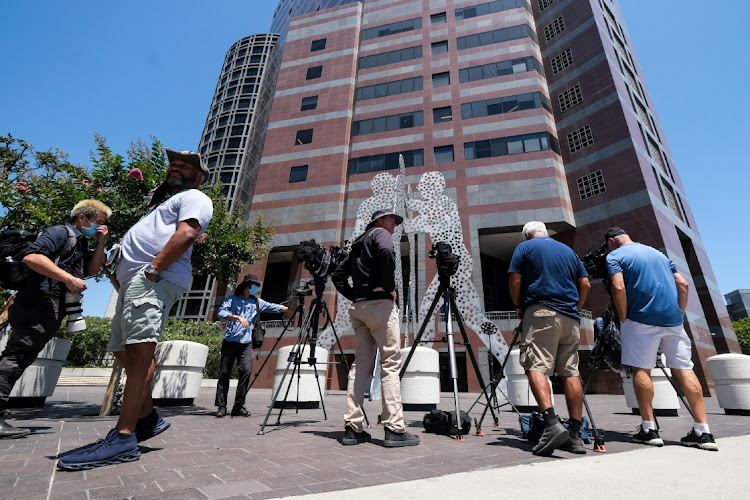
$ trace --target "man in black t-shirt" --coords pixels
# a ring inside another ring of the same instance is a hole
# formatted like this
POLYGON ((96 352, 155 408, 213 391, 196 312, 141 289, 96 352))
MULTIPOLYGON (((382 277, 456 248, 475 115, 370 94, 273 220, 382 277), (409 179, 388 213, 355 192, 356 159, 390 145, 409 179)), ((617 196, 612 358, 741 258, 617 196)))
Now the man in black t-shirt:
POLYGON ((400 390, 399 370, 401 361, 399 312, 395 304, 397 296, 395 289, 395 255, 392 235, 397 225, 404 220, 388 209, 375 211, 365 233, 355 240, 350 254, 333 273, 332 280, 338 291, 354 303, 349 311, 355 335, 355 360, 349 372, 347 395, 347 409, 345 415, 345 431, 341 444, 352 445, 370 441, 371 436, 364 429, 364 415, 362 408, 366 386, 374 366, 374 349, 376 345, 380 352, 382 372, 382 422, 385 429, 384 447, 414 446, 420 443, 419 437, 406 432, 404 424, 400 390), (353 285, 348 282, 348 277, 352 277, 353 285))
POLYGON ((98 274, 104 261, 104 243, 108 235, 106 221, 112 212, 105 204, 95 200, 82 200, 71 211, 69 225, 47 228, 32 245, 23 261, 30 269, 29 276, 23 288, 19 290, 14 302, 9 311, 9 323, 12 329, 9 340, 0 358, 0 437, 17 437, 29 434, 29 429, 17 428, 5 422, 4 416, 13 387, 22 374, 57 331, 64 316, 64 297, 66 292, 78 294, 87 288, 83 278, 98 274), (94 238, 96 242, 95 250, 91 253, 87 238, 94 238))

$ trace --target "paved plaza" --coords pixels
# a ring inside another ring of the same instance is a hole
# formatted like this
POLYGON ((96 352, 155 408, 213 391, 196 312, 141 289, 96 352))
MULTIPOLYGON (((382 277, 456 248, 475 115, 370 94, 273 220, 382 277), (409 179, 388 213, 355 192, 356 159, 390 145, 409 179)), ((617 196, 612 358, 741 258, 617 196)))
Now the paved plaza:
MULTIPOLYGON (((14 409, 10 422, 31 427, 34 433, 27 438, 0 440, 0 499, 53 499, 178 498, 182 500, 225 498, 271 498, 312 494, 340 498, 381 498, 386 495, 402 498, 502 498, 504 493, 530 494, 536 470, 542 479, 561 476, 562 483, 544 482, 554 497, 570 496, 572 487, 589 488, 605 480, 619 485, 616 491, 608 490, 608 496, 630 496, 633 474, 649 474, 658 478, 639 482, 645 493, 654 493, 661 467, 675 474, 674 484, 691 479, 710 489, 716 498, 734 497, 733 490, 750 487, 750 481, 734 457, 744 457, 750 442, 750 417, 724 415, 714 397, 706 400, 711 428, 721 448, 718 453, 682 448, 678 440, 690 430, 691 418, 683 408, 677 417, 659 417, 665 448, 653 449, 630 442, 630 434, 641 419, 626 408, 623 396, 591 395, 589 399, 597 424, 606 431, 606 454, 590 452, 583 457, 558 451, 550 459, 532 456, 529 443, 522 439, 516 415, 504 409, 499 414, 499 427, 494 429, 489 415, 485 420, 483 437, 474 436, 474 431, 462 442, 423 432, 421 422, 424 412, 405 412, 409 430, 421 436, 421 446, 389 450, 382 447, 383 429, 374 425, 380 408, 377 402, 366 402, 366 410, 373 423, 373 443, 345 447, 336 442, 343 430, 342 418, 345 406, 345 394, 339 391, 326 394, 327 421, 321 409, 285 410, 277 427, 275 409, 264 436, 257 435, 270 399, 270 389, 251 389, 247 406, 252 412, 251 418, 214 418, 213 389, 204 387, 193 406, 159 409, 173 425, 167 432, 141 444, 141 460, 87 471, 69 472, 55 470, 58 455, 104 436, 114 425, 115 417, 96 417, 106 387, 60 386, 42 409, 14 409), (695 472, 680 474, 680 466, 694 460, 695 472)), ((440 409, 452 408, 452 393, 443 393, 440 409)), ((477 395, 461 394, 462 408, 467 410, 477 395)), ((556 407, 565 408, 562 396, 556 396, 556 407)), ((482 410, 477 405, 471 415, 478 417, 482 410)))

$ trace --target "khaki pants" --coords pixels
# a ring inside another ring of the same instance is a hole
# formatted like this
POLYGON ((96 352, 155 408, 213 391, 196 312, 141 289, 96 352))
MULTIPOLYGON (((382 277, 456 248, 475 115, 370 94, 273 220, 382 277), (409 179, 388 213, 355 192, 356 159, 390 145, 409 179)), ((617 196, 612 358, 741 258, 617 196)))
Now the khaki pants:
POLYGON ((381 358, 382 404, 382 424, 397 433, 405 430, 400 390, 399 370, 401 361, 400 345, 400 330, 398 310, 390 299, 355 302, 350 309, 350 315, 355 334, 355 360, 349 373, 347 395, 347 408, 344 422, 359 433, 364 430, 364 416, 362 408, 366 386, 374 367, 374 346, 378 347, 381 358))

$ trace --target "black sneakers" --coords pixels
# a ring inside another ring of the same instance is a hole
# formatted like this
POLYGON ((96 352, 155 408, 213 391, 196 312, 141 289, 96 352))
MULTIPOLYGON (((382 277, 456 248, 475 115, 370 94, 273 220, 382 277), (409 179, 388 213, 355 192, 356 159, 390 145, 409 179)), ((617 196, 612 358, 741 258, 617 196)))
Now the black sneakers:
POLYGON ((30 434, 30 429, 24 428, 19 428, 14 426, 10 424, 5 421, 5 417, 7 416, 7 412, 0 412, 0 438, 10 437, 11 438, 19 438, 30 434))
POLYGON ((342 445, 356 445, 362 443, 371 441, 371 435, 365 431, 357 432, 350 426, 348 424, 345 428, 345 432, 343 437, 340 441, 342 445))
POLYGON ((712 434, 710 433, 704 433, 699 436, 698 437, 693 428, 689 434, 681 439, 681 444, 684 446, 694 447, 711 451, 718 451, 718 447, 712 434))
POLYGON ((252 414, 243 406, 234 406, 231 412, 231 417, 235 417, 239 416, 244 417, 248 417, 252 414))
POLYGON ((216 417, 221 418, 225 417, 227 413, 227 409, 226 406, 219 406, 216 415, 216 417))
POLYGON ((638 425, 636 433, 632 437, 633 441, 639 443, 658 447, 662 447, 664 443, 660 437, 658 431, 650 428, 648 432, 644 431, 641 425, 638 425))
POLYGON ((153 410, 145 417, 138 419, 134 432, 137 442, 141 442, 151 438, 165 431, 170 427, 170 423, 166 421, 157 413, 155 409, 151 409, 153 410))
POLYGON ((559 421, 555 421, 553 424, 545 426, 543 433, 537 445, 533 447, 532 451, 534 455, 548 457, 546 456, 551 456, 555 449, 560 448, 571 438, 568 431, 559 421))
POLYGON ((571 432, 569 439, 559 447, 560 450, 575 454, 586 454, 587 450, 584 445, 582 438, 577 435, 573 435, 571 432))
POLYGON ((393 431, 387 427, 385 427, 385 437, 383 445, 385 447, 398 447, 415 446, 420 443, 420 438, 405 431, 400 433, 393 431))

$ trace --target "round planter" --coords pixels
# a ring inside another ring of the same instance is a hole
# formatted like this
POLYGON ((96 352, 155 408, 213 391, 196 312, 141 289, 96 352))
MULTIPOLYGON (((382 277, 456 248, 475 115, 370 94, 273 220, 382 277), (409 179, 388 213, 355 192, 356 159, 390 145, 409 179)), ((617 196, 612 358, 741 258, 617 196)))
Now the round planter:
POLYGON ((750 415, 750 356, 737 353, 729 353, 709 357, 706 362, 710 375, 714 382, 714 388, 720 407, 724 409, 726 414, 735 415, 750 415))
POLYGON ((401 394, 403 409, 409 411, 428 411, 436 408, 440 401, 440 378, 439 353, 431 348, 419 346, 415 348, 411 347, 401 350, 402 364, 414 348, 414 353, 401 380, 401 394))
MULTIPOLYGON (((654 388, 654 395, 652 403, 653 411, 656 416, 677 416, 680 405, 680 401, 675 390, 664 373, 660 368, 655 368, 651 370, 651 376, 654 388)), ((640 415, 639 405, 634 391, 632 374, 626 375, 622 374, 623 389, 627 406, 631 408, 632 413, 636 415, 640 415)), ((671 371, 666 367, 667 374, 671 377, 671 371)), ((662 356, 662 362, 666 359, 662 356)))
MULTIPOLYGON (((315 353, 316 361, 314 366, 308 363, 310 350, 308 345, 304 345, 297 370, 293 372, 295 364, 291 364, 284 380, 284 384, 279 393, 274 408, 319 408, 321 399, 321 394, 325 395, 325 385, 328 355, 328 351, 316 345, 315 353), (317 370, 317 381, 315 375, 317 370)), ((289 356, 294 346, 286 346, 279 349, 277 358, 272 395, 275 395, 280 385, 289 361, 289 356)))
POLYGON ((207 346, 196 342, 177 340, 158 343, 155 351, 156 369, 152 384, 152 396, 155 405, 164 406, 180 406, 193 404, 194 398, 198 397, 209 350, 207 346))
MULTIPOLYGON (((520 350, 517 348, 511 350, 505 369, 507 384, 507 396, 509 401, 521 412, 530 412, 538 410, 538 404, 531 390, 528 378, 523 367, 520 364, 520 350)), ((552 393, 552 387, 551 380, 547 377, 548 382, 550 386, 550 393, 552 393)))

